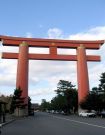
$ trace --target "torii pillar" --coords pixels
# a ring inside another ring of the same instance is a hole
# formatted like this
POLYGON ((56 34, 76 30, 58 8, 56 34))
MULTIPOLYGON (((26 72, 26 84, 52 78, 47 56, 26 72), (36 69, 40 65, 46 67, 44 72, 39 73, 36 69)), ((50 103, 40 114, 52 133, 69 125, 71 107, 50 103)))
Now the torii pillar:
POLYGON ((89 83, 88 70, 87 65, 86 52, 85 47, 81 44, 77 49, 77 72, 78 86, 78 104, 79 104, 83 101, 84 101, 86 97, 89 93, 89 83))
POLYGON ((20 87, 22 91, 22 97, 26 98, 25 99, 24 102, 27 106, 28 102, 28 64, 29 66, 28 62, 29 64, 28 59, 28 49, 29 51, 28 44, 26 42, 22 42, 19 46, 18 61, 17 72, 16 87, 17 88, 19 88, 20 87))

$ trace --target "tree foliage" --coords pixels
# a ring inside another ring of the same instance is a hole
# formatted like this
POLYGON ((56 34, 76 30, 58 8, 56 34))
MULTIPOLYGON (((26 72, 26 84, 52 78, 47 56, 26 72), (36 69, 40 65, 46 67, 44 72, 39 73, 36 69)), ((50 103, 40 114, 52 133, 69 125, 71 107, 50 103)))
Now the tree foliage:
POLYGON ((42 102, 40 107, 42 111, 45 111, 49 109, 50 111, 50 103, 48 102, 44 99, 42 99, 42 102))
POLYGON ((105 72, 101 74, 99 82, 100 82, 98 86, 99 87, 96 87, 92 88, 92 90, 86 98, 80 105, 83 109, 94 110, 98 111, 99 112, 103 110, 105 110, 105 72))
MULTIPOLYGON (((41 105, 43 106, 43 110, 53 110, 62 111, 62 110, 67 113, 70 113, 70 111, 75 111, 73 112, 77 111, 78 105, 78 93, 75 87, 71 82, 64 80, 60 80, 57 85, 57 89, 55 90, 56 94, 56 96, 50 101, 52 102, 46 102, 46 100, 43 100, 42 104, 41 105)), ((97 110, 95 111, 99 112, 103 110, 105 110, 105 72, 101 74, 99 81, 99 85, 92 88, 92 89, 89 93, 88 95, 83 102, 80 103, 81 108, 89 110, 97 110)))
POLYGON ((22 91, 20 87, 18 89, 17 87, 14 91, 13 98, 12 96, 11 108, 10 109, 12 114, 16 108, 25 108, 26 104, 24 103, 24 99, 26 98, 21 97, 22 93, 22 91))
POLYGON ((45 101, 46 100, 43 100, 41 106, 44 106, 42 107, 46 110, 64 111, 66 113, 70 113, 71 109, 72 111, 76 111, 77 110, 78 102, 77 104, 78 100, 77 91, 74 85, 72 85, 72 83, 68 81, 62 80, 60 80, 57 85, 57 89, 55 90, 56 94, 56 96, 52 99, 50 103, 45 101))

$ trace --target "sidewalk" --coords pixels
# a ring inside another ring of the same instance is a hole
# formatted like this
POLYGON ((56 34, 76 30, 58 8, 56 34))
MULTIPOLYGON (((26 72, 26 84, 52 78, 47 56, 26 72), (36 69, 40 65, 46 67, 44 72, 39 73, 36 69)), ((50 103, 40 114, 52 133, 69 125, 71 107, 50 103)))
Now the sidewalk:
POLYGON ((5 121, 4 123, 1 123, 1 126, 3 126, 15 120, 16 119, 13 115, 9 114, 6 114, 5 121))

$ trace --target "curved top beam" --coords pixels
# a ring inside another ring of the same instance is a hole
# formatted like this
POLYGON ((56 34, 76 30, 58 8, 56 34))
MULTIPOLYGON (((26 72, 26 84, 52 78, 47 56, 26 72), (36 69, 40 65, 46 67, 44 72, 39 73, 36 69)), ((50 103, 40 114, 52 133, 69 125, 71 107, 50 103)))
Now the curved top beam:
POLYGON ((34 38, 28 38, 18 37, 4 36, 0 35, 0 41, 2 41, 4 46, 20 46, 18 45, 22 43, 21 42, 25 41, 30 47, 49 47, 54 46, 60 48, 75 48, 75 49, 81 45, 79 44, 83 44, 87 49, 98 49, 100 48, 100 44, 101 46, 104 42, 104 40, 89 41, 81 40, 64 40, 54 39, 50 39, 34 38))

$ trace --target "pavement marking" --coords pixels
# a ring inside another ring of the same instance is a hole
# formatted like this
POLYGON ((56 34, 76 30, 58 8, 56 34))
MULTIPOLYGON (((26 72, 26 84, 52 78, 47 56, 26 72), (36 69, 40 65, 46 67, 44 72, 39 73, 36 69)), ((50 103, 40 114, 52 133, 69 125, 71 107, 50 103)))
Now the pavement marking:
POLYGON ((52 116, 59 119, 64 120, 71 121, 77 123, 83 124, 96 127, 105 129, 105 126, 102 126, 89 123, 80 121, 78 121, 70 119, 60 117, 51 115, 52 116))

